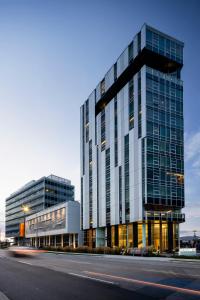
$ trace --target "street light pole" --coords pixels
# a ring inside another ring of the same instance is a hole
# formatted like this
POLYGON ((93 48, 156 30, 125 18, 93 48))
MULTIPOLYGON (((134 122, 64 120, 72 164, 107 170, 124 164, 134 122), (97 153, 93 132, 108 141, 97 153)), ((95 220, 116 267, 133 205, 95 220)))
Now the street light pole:
POLYGON ((27 206, 22 206, 22 209, 24 213, 24 228, 23 241, 23 245, 25 245, 25 220, 26 214, 29 210, 29 207, 27 206))

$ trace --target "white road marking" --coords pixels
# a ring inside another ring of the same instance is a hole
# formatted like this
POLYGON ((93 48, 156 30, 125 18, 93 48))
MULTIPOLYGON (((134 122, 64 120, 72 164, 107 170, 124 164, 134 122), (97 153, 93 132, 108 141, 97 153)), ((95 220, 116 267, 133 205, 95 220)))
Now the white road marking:
POLYGON ((76 263, 81 264, 93 264, 90 262, 85 262, 74 260, 67 259, 66 261, 67 263, 67 261, 76 263))
POLYGON ((18 260, 17 261, 17 262, 29 265, 34 266, 34 265, 29 262, 18 260))
POLYGON ((70 275, 86 279, 88 279, 99 282, 113 285, 118 285, 118 284, 112 281, 109 281, 101 279, 88 276, 80 274, 74 273, 67 273, 70 275))

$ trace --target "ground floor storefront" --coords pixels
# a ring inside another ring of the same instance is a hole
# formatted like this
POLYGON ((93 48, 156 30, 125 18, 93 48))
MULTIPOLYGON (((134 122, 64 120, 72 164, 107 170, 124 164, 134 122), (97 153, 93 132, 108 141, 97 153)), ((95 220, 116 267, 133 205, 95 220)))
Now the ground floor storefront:
POLYGON ((58 247, 71 247, 75 248, 78 247, 79 242, 78 239, 78 234, 60 234, 56 235, 51 235, 32 237, 30 238, 30 242, 31 246, 36 247, 43 247, 47 246, 58 247))
POLYGON ((153 221, 148 221, 146 222, 135 222, 127 224, 113 225, 114 226, 101 227, 94 229, 89 229, 84 231, 84 245, 91 247, 101 247, 105 246, 110 247, 133 248, 139 248, 152 246, 153 247, 161 252, 170 251, 178 247, 179 241, 179 224, 175 222, 153 221))

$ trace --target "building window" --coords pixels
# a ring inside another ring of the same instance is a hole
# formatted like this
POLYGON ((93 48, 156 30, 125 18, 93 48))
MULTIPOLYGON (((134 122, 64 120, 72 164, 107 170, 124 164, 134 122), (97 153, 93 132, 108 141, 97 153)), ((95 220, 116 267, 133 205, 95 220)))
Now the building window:
POLYGON ((101 151, 105 150, 106 143, 105 128, 105 109, 103 109, 101 113, 101 151))
POLYGON ((101 97, 105 92, 105 79, 103 79, 100 84, 101 97))
POLYGON ((133 61, 133 41, 129 44, 128 48, 128 52, 129 64, 133 61))
POLYGON ((181 132, 183 132, 183 118, 182 95, 178 92, 182 89, 181 85, 177 84, 177 80, 173 77, 169 80, 160 76, 159 73, 149 69, 146 75, 147 83, 146 121, 147 129, 147 149, 146 153, 147 169, 147 203, 155 205, 182 207, 184 206, 184 173, 183 150, 183 137, 181 132), (172 81, 176 81, 176 84, 172 81))
POLYGON ((117 63, 115 63, 114 66, 114 81, 118 80, 117 79, 117 63))
POLYGON ((130 218, 130 211, 129 194, 129 135, 126 135, 124 138, 124 175, 125 193, 125 222, 129 222, 130 218))
POLYGON ((82 170, 84 176, 85 173, 85 115, 84 104, 82 107, 82 170))
POLYGON ((134 83, 132 78, 129 82, 129 129, 130 131, 133 127, 134 129, 134 83))
POLYGON ((141 138, 142 134, 142 112, 141 97, 141 74, 139 71, 138 76, 138 138, 141 138))
POLYGON ((111 218, 110 217, 110 148, 108 149, 106 149, 105 158, 105 186, 106 202, 106 225, 110 225, 111 218))
POLYGON ((118 115, 117 104, 117 97, 115 97, 114 102, 114 130, 115 146, 114 144, 115 152, 115 168, 118 164, 118 118, 117 113, 118 115))
POLYGON ((92 185, 93 181, 92 174, 92 140, 90 140, 89 143, 89 222, 90 228, 92 228, 93 222, 93 217, 92 213, 93 207, 93 190, 92 185))
POLYGON ((139 32, 138 35, 138 54, 141 50, 141 32, 139 32))
POLYGON ((81 176, 81 228, 83 231, 83 179, 81 176))
POLYGON ((89 101, 87 98, 86 105, 86 112, 85 123, 86 137, 86 144, 89 140, 89 101))
POLYGON ((123 167, 119 166, 119 223, 122 224, 122 168, 123 167))

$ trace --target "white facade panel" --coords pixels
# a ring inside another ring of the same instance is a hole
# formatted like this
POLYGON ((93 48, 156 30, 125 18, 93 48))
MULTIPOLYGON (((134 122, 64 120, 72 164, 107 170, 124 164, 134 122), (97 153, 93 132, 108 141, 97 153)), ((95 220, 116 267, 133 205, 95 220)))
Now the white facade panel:
POLYGON ((141 30, 141 49, 143 49, 146 45, 146 24, 144 24, 141 30))
POLYGON ((135 36, 133 42, 134 40, 133 47, 133 58, 135 58, 138 54, 138 39, 137 35, 135 36))
POLYGON ((133 222, 134 220, 134 209, 135 211, 134 204, 134 174, 134 167, 135 169, 134 162, 134 137, 135 129, 131 129, 129 133, 129 175, 129 180, 130 190, 129 194, 130 200, 130 222, 133 222))
POLYGON ((114 123, 115 125, 114 116, 114 99, 111 99, 113 100, 109 103, 110 109, 110 114, 109 112, 110 120, 109 124, 110 136, 110 197, 111 215, 111 224, 115 224, 115 212, 116 208, 115 199, 115 142, 114 129, 115 131, 114 123))
POLYGON ((99 226, 101 226, 99 227, 106 226, 106 210, 105 185, 105 151, 100 151, 99 158, 99 226))
POLYGON ((124 93, 124 136, 128 134, 129 132, 129 97, 128 90, 129 86, 130 85, 126 84, 123 89, 124 93))
POLYGON ((85 173, 84 180, 83 184, 85 193, 84 196, 85 196, 83 208, 83 214, 84 218, 83 219, 83 223, 84 229, 88 229, 89 227, 89 143, 86 143, 85 146, 85 173))

